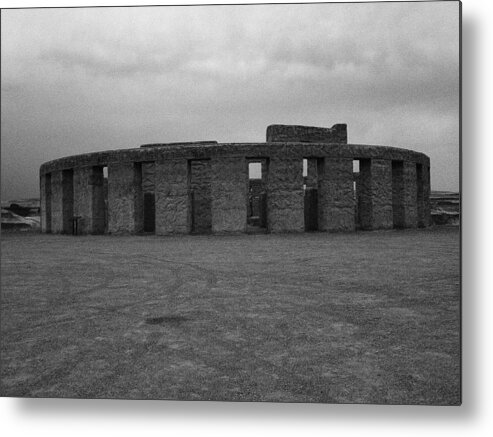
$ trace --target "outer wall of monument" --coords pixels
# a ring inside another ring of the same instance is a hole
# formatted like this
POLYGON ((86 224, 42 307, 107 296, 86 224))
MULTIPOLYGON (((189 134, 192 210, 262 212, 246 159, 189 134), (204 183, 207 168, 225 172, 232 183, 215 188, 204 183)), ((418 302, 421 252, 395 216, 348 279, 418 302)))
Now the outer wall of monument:
POLYGON ((391 147, 347 144, 346 125, 323 128, 277 125, 268 127, 266 143, 219 144, 214 142, 145 145, 141 148, 101 152, 63 158, 42 164, 40 174, 42 232, 72 234, 76 222, 78 234, 126 234, 153 233, 157 235, 262 232, 299 232, 315 230, 330 232, 425 227, 430 225, 430 160, 425 154, 391 147), (261 179, 253 180, 249 172, 250 162, 263 162, 261 179), (359 161, 359 173, 353 170, 354 161, 359 161), (304 175, 303 167, 308 167, 308 173, 304 175))

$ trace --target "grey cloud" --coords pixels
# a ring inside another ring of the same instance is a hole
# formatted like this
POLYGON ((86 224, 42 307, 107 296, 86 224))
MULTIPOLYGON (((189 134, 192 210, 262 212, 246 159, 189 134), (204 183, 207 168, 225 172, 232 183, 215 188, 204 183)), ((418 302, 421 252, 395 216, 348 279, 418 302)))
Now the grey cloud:
POLYGON ((457 189, 458 177, 450 167, 458 164, 458 47, 456 23, 458 16, 446 2, 387 4, 284 5, 215 7, 59 10, 32 10, 2 16, 2 193, 16 195, 29 187, 29 195, 36 195, 38 166, 44 161, 66 155, 115 148, 135 147, 142 143, 210 139, 221 141, 262 141, 267 125, 273 123, 308 124, 326 126, 338 122, 348 122, 350 141, 393 145, 421 150, 432 157, 434 188, 457 189))

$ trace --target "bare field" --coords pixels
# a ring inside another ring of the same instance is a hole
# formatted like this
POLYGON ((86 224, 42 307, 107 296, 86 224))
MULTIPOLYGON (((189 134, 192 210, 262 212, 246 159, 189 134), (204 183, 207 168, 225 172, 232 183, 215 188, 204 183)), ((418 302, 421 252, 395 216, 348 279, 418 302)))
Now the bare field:
POLYGON ((329 234, 155 237, 151 236, 123 237, 101 236, 77 237, 34 234, 3 234, 1 245, 1 395, 19 397, 55 397, 354 403, 458 405, 460 401, 460 239, 458 229, 446 227, 422 230, 329 234))

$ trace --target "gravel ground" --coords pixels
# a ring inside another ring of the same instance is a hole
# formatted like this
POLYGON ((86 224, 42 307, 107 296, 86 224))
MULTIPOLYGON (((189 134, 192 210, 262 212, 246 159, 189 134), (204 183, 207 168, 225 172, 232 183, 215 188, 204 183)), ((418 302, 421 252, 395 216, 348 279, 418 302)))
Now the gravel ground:
POLYGON ((460 236, 457 227, 437 227, 433 229, 336 234, 318 233, 287 235, 197 236, 170 237, 138 236, 127 237, 95 236, 80 237, 14 233, 1 235, 1 395, 17 397, 57 397, 302 402, 460 405, 460 236))

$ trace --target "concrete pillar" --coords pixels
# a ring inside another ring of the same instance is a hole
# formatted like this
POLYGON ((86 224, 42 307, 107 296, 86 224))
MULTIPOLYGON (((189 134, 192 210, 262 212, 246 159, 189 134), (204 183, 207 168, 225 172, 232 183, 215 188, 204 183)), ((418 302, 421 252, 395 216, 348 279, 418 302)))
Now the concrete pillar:
POLYGON ((268 230, 272 232, 304 232, 304 203, 303 180, 303 164, 302 159, 289 159, 274 157, 269 160, 268 168, 267 187, 267 206, 268 230))
POLYGON ((212 231, 215 233, 234 233, 246 231, 247 211, 248 166, 244 157, 235 158, 214 158, 211 162, 211 173, 212 177, 211 182, 212 231))
POLYGON ((51 229, 53 233, 66 233, 68 234, 72 232, 73 202, 73 170, 61 170, 59 171, 53 171, 51 178, 51 229))
POLYGON ((43 233, 51 233, 51 173, 47 173, 49 174, 40 175, 40 203, 41 225, 41 229, 43 233))
POLYGON ((318 192, 319 200, 318 204, 319 218, 319 230, 324 231, 353 231, 355 228, 355 209, 353 167, 353 158, 324 158, 319 160, 318 173, 319 187, 318 192))
POLYGON ((143 228, 143 207, 142 178, 141 163, 126 162, 124 163, 109 163, 108 168, 108 232, 112 234, 120 234, 141 232, 143 228))
POLYGON ((403 161, 392 161, 392 197, 393 219, 393 226, 396 228, 404 228, 405 226, 404 192, 404 178, 403 161))
POLYGON ((429 166, 421 164, 417 164, 416 171, 417 169, 417 223, 418 227, 425 227, 430 226, 431 222, 430 199, 430 171, 429 166))
POLYGON ((404 227, 409 228, 413 228, 417 227, 418 213, 418 202, 416 162, 403 161, 403 166, 404 199, 403 205, 404 207, 404 227))
POLYGON ((63 198, 62 175, 62 171, 58 170, 51 173, 51 217, 52 215, 51 224, 51 233, 63 233, 63 198))
POLYGON ((64 170, 62 174, 62 183, 63 197, 62 201, 63 205, 63 232, 67 234, 72 234, 73 205, 73 169, 68 170, 64 170))
POLYGON ((189 182, 190 206, 191 232, 200 234, 209 233, 212 231, 211 191, 211 164, 210 159, 199 159, 197 160, 189 160, 189 182))
POLYGON ((359 205, 358 205, 361 227, 364 229, 391 229, 393 225, 392 190, 392 162, 389 160, 377 159, 360 159, 359 186, 359 205))
POLYGON ((188 184, 188 163, 186 159, 179 159, 163 160, 159 159, 156 163, 155 172, 156 176, 156 184, 155 188, 156 192, 155 206, 156 220, 156 235, 181 234, 190 233, 189 201, 188 184))
POLYGON ((74 216, 80 217, 79 221, 78 232, 81 234, 100 234, 105 232, 105 215, 104 184, 103 167, 95 167, 92 166, 88 167, 74 168, 73 179, 74 195, 73 206, 74 216))

